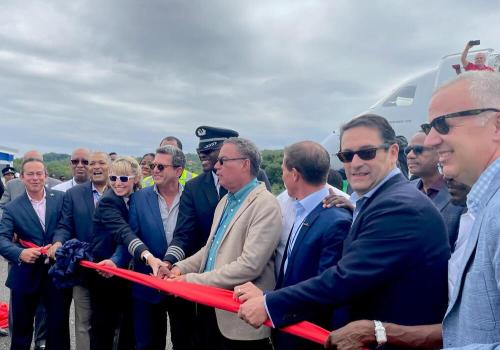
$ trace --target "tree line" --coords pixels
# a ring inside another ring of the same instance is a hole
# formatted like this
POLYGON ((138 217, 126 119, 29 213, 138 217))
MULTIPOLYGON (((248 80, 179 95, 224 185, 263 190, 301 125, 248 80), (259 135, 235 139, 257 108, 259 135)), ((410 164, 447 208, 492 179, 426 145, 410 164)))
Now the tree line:
MULTIPOLYGON (((266 172, 272 186, 272 193, 277 194, 284 190, 281 174, 281 167, 283 154, 283 150, 262 150, 262 167, 266 172)), ((43 155, 49 175, 54 178, 68 180, 72 177, 71 170, 69 165, 70 155, 68 154, 50 152, 43 155)), ((203 171, 197 154, 191 153, 186 153, 186 169, 199 174, 203 171)), ((23 159, 17 158, 14 161, 14 166, 19 172, 22 160, 23 159)), ((136 159, 140 161, 140 157, 136 159)))

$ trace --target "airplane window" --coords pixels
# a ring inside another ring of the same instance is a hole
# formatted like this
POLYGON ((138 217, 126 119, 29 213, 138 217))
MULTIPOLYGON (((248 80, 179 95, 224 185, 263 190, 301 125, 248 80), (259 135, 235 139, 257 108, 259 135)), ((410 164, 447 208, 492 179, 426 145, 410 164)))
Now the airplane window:
POLYGON ((414 99, 416 91, 416 85, 412 85, 410 86, 404 86, 397 90, 386 99, 383 104, 384 107, 399 106, 409 106, 413 104, 414 99))

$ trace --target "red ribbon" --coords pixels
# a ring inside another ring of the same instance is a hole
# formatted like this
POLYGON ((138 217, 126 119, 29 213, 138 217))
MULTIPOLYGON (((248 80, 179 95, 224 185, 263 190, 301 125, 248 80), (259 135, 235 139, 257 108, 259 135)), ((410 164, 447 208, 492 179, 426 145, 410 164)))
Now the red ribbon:
MULTIPOLYGON (((220 309, 234 313, 238 312, 241 303, 233 299, 233 292, 228 290, 205 285, 196 284, 180 281, 174 281, 164 280, 134 271, 97 264, 86 260, 81 260, 80 265, 87 268, 103 271, 128 280, 137 283, 168 293, 172 294, 197 303, 220 309)), ((280 328, 281 331, 307 339, 320 344, 324 344, 330 332, 310 322, 303 321, 296 324, 280 328)), ((19 240, 22 245, 29 248, 38 248, 43 249, 30 242, 19 240)), ((266 326, 272 327, 271 323, 268 319, 265 323, 266 326)))
POLYGON ((41 254, 43 254, 47 255, 49 249, 51 245, 51 244, 41 247, 31 242, 25 241, 21 239, 19 239, 20 244, 25 247, 28 248, 35 248, 39 250, 41 254))

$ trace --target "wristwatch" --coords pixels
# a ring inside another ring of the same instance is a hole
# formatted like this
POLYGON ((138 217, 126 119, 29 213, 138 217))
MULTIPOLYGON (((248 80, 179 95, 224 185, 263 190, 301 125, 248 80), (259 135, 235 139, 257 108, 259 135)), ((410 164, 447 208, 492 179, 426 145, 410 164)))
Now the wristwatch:
POLYGON ((377 321, 379 320, 374 320, 375 331, 375 335, 378 346, 376 347, 380 347, 386 343, 387 341, 386 331, 382 323, 383 322, 377 321))
POLYGON ((147 265, 148 265, 147 259, 151 256, 153 255, 148 251, 147 251, 143 254, 142 258, 143 262, 147 265))

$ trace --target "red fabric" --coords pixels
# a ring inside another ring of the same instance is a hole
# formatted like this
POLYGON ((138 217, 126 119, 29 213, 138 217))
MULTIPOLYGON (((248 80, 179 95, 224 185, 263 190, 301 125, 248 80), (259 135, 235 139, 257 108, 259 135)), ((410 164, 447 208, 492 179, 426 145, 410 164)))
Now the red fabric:
POLYGON ((9 310, 8 305, 9 304, 1 302, 3 303, 0 303, 0 328, 6 329, 9 327, 8 318, 9 310))
POLYGON ((471 71, 478 70, 480 71, 485 70, 490 71, 494 71, 494 69, 492 67, 485 65, 481 67, 478 66, 471 62, 470 62, 464 67, 465 71, 471 71))
MULTIPOLYGON (((102 271, 107 272, 134 282, 138 283, 172 294, 176 295, 188 300, 227 311, 237 313, 239 309, 240 303, 232 298, 233 292, 231 291, 210 286, 194 284, 186 282, 162 280, 154 277, 128 270, 106 266, 98 265, 88 261, 81 261, 80 264, 85 267, 102 271)), ((317 343, 324 344, 330 332, 310 322, 303 321, 293 325, 279 329, 284 332, 299 336, 317 343)), ((269 319, 264 325, 271 327, 269 319)))
POLYGON ((38 248, 41 254, 47 254, 48 252, 48 247, 51 245, 48 245, 44 247, 40 247, 33 243, 19 239, 20 244, 25 247, 28 248, 38 248))
MULTIPOLYGON (((240 303, 234 300, 232 291, 205 285, 201 285, 185 282, 164 280, 137 272, 124 269, 101 265, 89 261, 81 260, 80 265, 91 269, 100 270, 131 281, 181 297, 187 300, 235 313, 239 310, 240 303)), ((281 331, 301 337, 320 344, 324 344, 330 332, 310 322, 303 321, 296 324, 281 328, 281 331)), ((31 248, 39 248, 43 254, 47 254, 47 247, 40 247, 30 242, 18 240, 24 247, 31 248)), ((272 327, 271 323, 268 319, 264 325, 272 327)))

